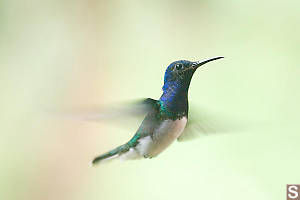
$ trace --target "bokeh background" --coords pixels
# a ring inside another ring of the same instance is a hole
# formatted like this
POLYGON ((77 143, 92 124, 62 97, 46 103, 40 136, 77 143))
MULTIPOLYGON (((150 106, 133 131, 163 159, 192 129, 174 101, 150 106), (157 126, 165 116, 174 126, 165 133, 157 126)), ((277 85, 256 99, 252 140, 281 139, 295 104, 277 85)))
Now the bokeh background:
POLYGON ((168 199, 209 199, 280 200, 285 199, 286 184, 300 183, 299 141, 300 63, 299 57, 300 47, 300 1, 295 0, 279 1, 266 0, 222 1, 215 0, 187 1, 138 1, 50 0, 39 1, 1 0, 0 5, 0 136, 0 152, 1 156, 0 175, 0 199, 63 200, 168 199), (190 101, 206 109, 232 116, 250 127, 234 134, 215 135, 188 142, 175 143, 158 157, 153 159, 125 162, 116 161, 94 168, 89 165, 93 157, 127 141, 134 133, 140 121, 136 125, 125 128, 107 123, 70 120, 47 116, 50 112, 66 108, 103 105, 144 97, 158 98, 161 93, 164 71, 168 64, 178 59, 199 60, 215 56, 223 56, 227 58, 205 66, 195 74, 189 93, 190 101))

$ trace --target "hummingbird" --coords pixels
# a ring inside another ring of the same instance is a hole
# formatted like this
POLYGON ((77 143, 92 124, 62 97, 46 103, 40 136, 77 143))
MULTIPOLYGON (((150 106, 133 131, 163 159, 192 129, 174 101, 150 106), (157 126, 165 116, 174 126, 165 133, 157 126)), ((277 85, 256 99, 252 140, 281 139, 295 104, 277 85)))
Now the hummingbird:
POLYGON ((183 135, 184 130, 188 121, 189 106, 188 97, 188 92, 192 77, 197 69, 201 66, 209 62, 220 59, 225 57, 216 57, 206 60, 193 62, 186 60, 173 61, 167 68, 164 75, 164 83, 162 89, 163 92, 159 100, 156 100, 151 98, 147 98, 139 102, 146 114, 144 119, 133 137, 126 143, 108 152, 96 157, 92 162, 92 164, 97 164, 103 161, 115 158, 119 158, 123 160, 143 158, 151 158, 155 157, 165 150, 170 145, 177 139, 179 140, 183 135))

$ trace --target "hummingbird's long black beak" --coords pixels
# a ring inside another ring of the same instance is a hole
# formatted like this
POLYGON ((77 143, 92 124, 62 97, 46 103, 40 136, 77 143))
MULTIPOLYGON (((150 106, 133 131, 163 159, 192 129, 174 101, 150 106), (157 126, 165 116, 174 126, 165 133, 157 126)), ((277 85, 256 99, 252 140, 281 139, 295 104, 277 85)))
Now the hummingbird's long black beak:
POLYGON ((196 69, 201 66, 209 62, 223 58, 225 57, 215 57, 213 58, 202 61, 193 62, 192 64, 192 68, 195 69, 196 69))

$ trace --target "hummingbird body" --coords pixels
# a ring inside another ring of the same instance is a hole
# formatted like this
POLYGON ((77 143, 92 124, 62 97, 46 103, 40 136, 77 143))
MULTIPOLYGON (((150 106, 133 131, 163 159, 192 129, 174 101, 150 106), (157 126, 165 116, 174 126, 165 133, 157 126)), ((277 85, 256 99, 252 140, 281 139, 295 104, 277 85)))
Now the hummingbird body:
POLYGON ((151 158, 156 156, 166 149, 169 145, 181 135, 188 121, 188 91, 191 80, 194 73, 198 67, 206 63, 224 57, 218 57, 199 62, 192 62, 185 60, 176 61, 170 64, 165 72, 163 89, 163 93, 159 100, 156 100, 148 98, 142 102, 149 108, 146 116, 136 133, 129 142, 116 148, 111 151, 97 157, 93 160, 93 164, 106 160, 117 157, 124 159, 151 158))
POLYGON ((151 158, 156 156, 163 151, 175 140, 180 136, 184 129, 186 125, 187 121, 187 117, 182 117, 181 119, 173 120, 172 119, 164 120, 157 128, 154 132, 152 138, 151 136, 147 136, 139 140, 139 145, 138 143, 137 148, 139 149, 140 155, 141 153, 144 157, 148 157, 151 158))
MULTIPOLYGON (((132 146, 128 154, 124 154, 121 158, 129 158, 134 159, 142 157, 149 158, 155 157, 169 146, 172 142, 178 138, 184 129, 187 122, 187 117, 183 116, 177 119, 168 118, 170 119, 162 118, 157 120, 155 116, 148 115, 145 120, 141 125, 136 134, 129 142, 136 143, 136 146, 132 146), (151 124, 152 127, 147 127, 147 124, 151 124), (137 139, 134 137, 140 137, 137 139)), ((157 114, 159 118, 161 114, 157 114)))

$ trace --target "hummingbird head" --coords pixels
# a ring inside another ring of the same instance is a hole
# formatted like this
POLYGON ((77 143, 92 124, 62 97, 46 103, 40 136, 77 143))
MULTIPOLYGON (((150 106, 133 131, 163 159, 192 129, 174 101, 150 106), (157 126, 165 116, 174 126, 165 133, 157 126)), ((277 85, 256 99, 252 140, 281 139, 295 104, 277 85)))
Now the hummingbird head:
POLYGON ((165 91, 168 87, 173 86, 180 88, 179 87, 186 89, 188 89, 191 79, 196 69, 205 64, 211 61, 223 58, 224 57, 217 57, 206 60, 193 62, 186 60, 182 60, 176 61, 172 63, 167 67, 164 78, 164 82, 163 91, 165 91))

